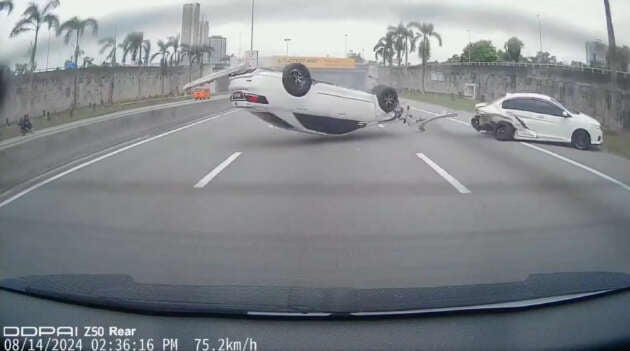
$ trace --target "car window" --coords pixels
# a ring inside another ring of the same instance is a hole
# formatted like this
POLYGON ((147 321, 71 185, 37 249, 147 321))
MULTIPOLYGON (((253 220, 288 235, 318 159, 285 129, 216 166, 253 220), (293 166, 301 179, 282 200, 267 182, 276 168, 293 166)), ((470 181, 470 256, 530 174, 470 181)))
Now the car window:
POLYGON ((537 113, 554 116, 562 116, 563 110, 559 107, 554 104, 542 100, 536 99, 531 99, 527 102, 530 107, 530 111, 537 113))
POLYGON ((527 104, 525 100, 526 99, 515 98, 514 99, 510 99, 506 100, 502 103, 502 108, 505 109, 517 110, 528 111, 527 104))

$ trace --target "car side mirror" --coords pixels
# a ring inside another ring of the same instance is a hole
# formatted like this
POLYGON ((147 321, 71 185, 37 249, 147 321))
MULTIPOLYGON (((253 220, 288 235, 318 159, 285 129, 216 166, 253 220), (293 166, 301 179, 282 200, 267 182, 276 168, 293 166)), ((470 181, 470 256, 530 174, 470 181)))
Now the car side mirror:
POLYGON ((563 111, 562 114, 563 117, 567 118, 571 117, 570 113, 566 111, 563 111))

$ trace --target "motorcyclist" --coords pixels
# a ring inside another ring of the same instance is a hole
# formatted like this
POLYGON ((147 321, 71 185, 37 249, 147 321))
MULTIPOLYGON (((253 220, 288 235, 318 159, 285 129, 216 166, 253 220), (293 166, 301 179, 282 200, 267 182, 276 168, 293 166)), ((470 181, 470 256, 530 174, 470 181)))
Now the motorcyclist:
POLYGON ((28 114, 26 114, 19 120, 18 124, 20 128, 20 130, 23 136, 30 132, 32 132, 32 123, 28 114))

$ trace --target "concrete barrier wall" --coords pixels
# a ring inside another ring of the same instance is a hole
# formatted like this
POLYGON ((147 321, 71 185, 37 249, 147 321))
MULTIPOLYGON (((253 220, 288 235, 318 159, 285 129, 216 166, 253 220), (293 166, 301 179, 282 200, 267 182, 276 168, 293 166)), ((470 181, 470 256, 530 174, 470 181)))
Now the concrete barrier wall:
MULTIPOLYGON (((190 70, 188 66, 168 67, 166 74, 162 74, 160 67, 92 67, 76 71, 68 70, 34 73, 32 93, 30 87, 30 75, 12 76, 9 82, 7 95, 0 113, 0 123, 14 123, 27 112, 33 117, 42 115, 45 110, 53 113, 65 111, 71 108, 73 101, 74 74, 78 72, 78 95, 77 100, 78 108, 93 105, 104 105, 156 97, 176 96, 183 94, 182 86, 191 81, 211 72, 209 66, 204 66, 203 72, 198 65, 193 65, 190 70)), ((365 89, 367 65, 353 70, 313 70, 313 78, 356 89, 365 89)), ((230 81, 225 77, 212 84, 211 89, 215 92, 226 92, 230 81)))
MULTIPOLYGON (((565 69, 556 67, 532 66, 509 67, 501 66, 430 64, 427 68, 425 86, 428 92, 464 95, 465 84, 475 84, 477 88, 477 101, 490 101, 509 92, 535 92, 552 96, 565 104, 570 108, 590 115, 603 122, 605 126, 611 129, 630 128, 630 79, 628 75, 618 77, 617 91, 611 91, 611 74, 565 69)), ((370 66, 370 73, 381 83, 391 85, 399 89, 421 90, 422 67, 411 67, 406 70, 397 68, 370 66)))
MULTIPOLYGON (((90 106, 91 104, 104 105, 156 97, 174 96, 183 94, 181 87, 192 79, 198 79, 202 74, 199 65, 194 64, 191 69, 187 66, 169 67, 164 75, 159 67, 93 67, 77 70, 65 70, 35 73, 33 77, 33 90, 30 89, 30 74, 10 77, 6 96, 0 112, 0 122, 15 122, 26 113, 36 116, 41 115, 43 111, 60 112, 71 108, 73 101, 74 73, 78 73, 78 87, 77 103, 78 107, 90 106)), ((203 74, 210 73, 210 66, 204 66, 203 74)))
POLYGON ((23 143, 0 150, 0 193, 25 181, 76 159, 134 139, 201 118, 208 115, 229 109, 230 105, 226 99, 215 101, 201 102, 138 113, 118 118, 114 118, 29 140, 23 143))

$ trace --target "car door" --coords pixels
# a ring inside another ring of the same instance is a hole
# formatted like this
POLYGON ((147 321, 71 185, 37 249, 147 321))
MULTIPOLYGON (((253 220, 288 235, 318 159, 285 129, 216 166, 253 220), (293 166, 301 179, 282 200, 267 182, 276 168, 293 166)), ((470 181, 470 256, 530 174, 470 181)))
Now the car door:
POLYGON ((512 121, 516 128, 516 138, 533 139, 537 139, 538 136, 533 127, 537 124, 535 112, 531 111, 533 107, 528 98, 511 98, 503 101, 501 106, 505 115, 514 121, 512 121))
POLYGON ((538 136, 539 139, 544 139, 552 141, 566 141, 565 125, 567 122, 563 114, 564 109, 551 102, 536 98, 532 98, 527 102, 529 110, 532 112, 531 127, 538 136))

